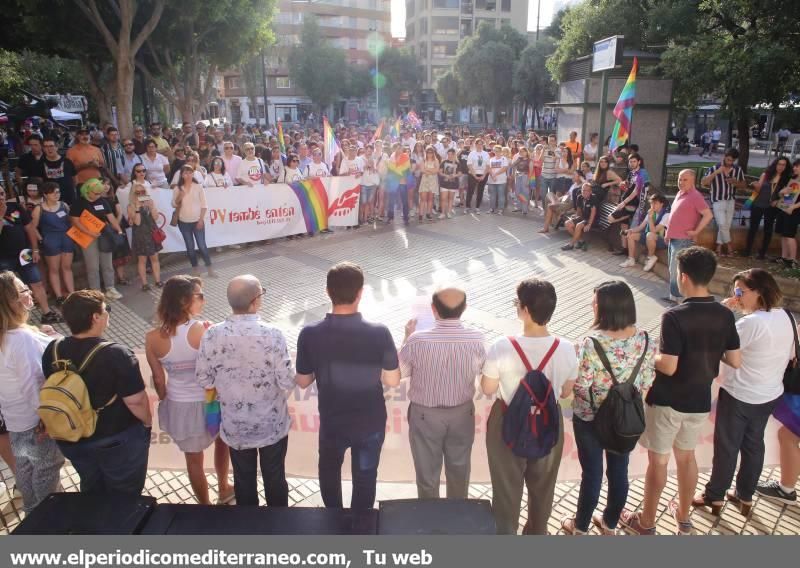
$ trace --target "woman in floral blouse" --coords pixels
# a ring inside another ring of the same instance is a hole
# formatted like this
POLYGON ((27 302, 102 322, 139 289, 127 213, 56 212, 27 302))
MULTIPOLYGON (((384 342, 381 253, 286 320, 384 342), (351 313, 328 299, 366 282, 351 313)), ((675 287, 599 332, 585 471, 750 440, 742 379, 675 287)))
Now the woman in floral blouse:
POLYGON ((610 281, 602 284, 594 290, 593 308, 595 317, 592 333, 583 340, 579 354, 579 373, 574 389, 573 414, 573 429, 582 471, 580 491, 576 516, 563 519, 562 528, 566 534, 586 534, 592 522, 605 535, 613 535, 621 513, 625 505, 629 488, 628 475, 629 454, 622 455, 604 451, 594 431, 593 422, 597 410, 604 401, 613 383, 594 346, 593 336, 603 348, 618 383, 629 379, 634 368, 647 349, 646 354, 634 384, 642 394, 651 386, 655 377, 654 367, 656 348, 655 342, 649 339, 646 332, 636 327, 636 308, 632 292, 626 284, 620 281, 610 281), (598 503, 602 482, 604 452, 607 464, 608 492, 607 504, 602 515, 593 514, 598 503))

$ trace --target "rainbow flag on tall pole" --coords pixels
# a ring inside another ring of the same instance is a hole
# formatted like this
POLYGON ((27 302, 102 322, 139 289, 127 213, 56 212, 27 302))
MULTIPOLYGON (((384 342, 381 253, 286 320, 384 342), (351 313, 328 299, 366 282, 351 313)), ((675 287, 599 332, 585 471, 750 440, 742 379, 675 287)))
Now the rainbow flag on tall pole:
POLYGON ((614 115, 617 119, 609 143, 609 148, 611 152, 615 151, 629 140, 631 127, 632 111, 635 104, 636 77, 638 69, 638 58, 634 57, 633 66, 613 112, 614 115))
POLYGON ((382 119, 375 132, 371 140, 371 143, 373 143, 381 137, 382 131, 385 124, 385 119, 382 119))
POLYGON ((402 126, 401 118, 399 116, 392 127, 392 128, 390 133, 392 137, 397 138, 399 139, 402 126))
POLYGON ((341 151, 341 150, 337 142, 332 128, 327 118, 328 117, 323 117, 323 141, 324 161, 330 166, 332 165, 336 153, 341 151))
POLYGON ((281 154, 286 155, 285 143, 283 130, 282 123, 279 119, 277 122, 277 136, 280 150, 281 154))

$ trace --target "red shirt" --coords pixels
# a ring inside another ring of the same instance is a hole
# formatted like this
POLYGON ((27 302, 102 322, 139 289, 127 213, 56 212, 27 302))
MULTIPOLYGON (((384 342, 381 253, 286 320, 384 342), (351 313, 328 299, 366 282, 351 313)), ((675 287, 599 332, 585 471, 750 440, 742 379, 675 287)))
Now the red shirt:
POLYGON ((666 239, 689 239, 688 232, 696 228, 701 218, 704 211, 708 209, 708 205, 703 196, 697 189, 693 188, 687 192, 679 192, 673 203, 666 235, 666 239))

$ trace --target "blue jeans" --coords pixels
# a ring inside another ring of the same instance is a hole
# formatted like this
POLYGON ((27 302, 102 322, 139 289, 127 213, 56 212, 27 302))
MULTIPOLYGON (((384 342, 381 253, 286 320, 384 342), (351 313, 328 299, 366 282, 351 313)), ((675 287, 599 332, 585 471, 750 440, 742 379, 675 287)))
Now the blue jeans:
POLYGON ((385 430, 359 435, 349 435, 326 429, 321 426, 319 438, 319 481, 322 498, 326 507, 343 508, 341 472, 345 452, 349 448, 351 452, 352 489, 351 508, 365 510, 373 507, 376 494, 377 473, 381 451, 385 436, 385 430))
POLYGON ((394 218, 396 206, 398 202, 402 205, 403 217, 404 222, 408 222, 409 218, 408 189, 406 185, 399 185, 397 189, 394 191, 389 192, 389 201, 387 209, 387 216, 389 220, 393 220, 394 218))
POLYGON ((211 262, 207 246, 205 240, 205 230, 196 228, 197 222, 186 223, 179 221, 178 226, 185 243, 187 255, 192 267, 196 267, 198 264, 197 254, 195 248, 195 240, 200 254, 203 259, 205 266, 211 266, 211 262))
POLYGON ((96 440, 71 443, 57 442, 64 456, 71 461, 80 478, 81 492, 99 494, 118 493, 138 495, 142 493, 146 477, 150 443, 151 430, 139 423, 117 434, 96 440))
POLYGON ((559 182, 556 180, 559 178, 549 178, 541 177, 541 191, 543 200, 546 197, 548 193, 556 193, 559 187, 559 182))
POLYGON ((678 265, 676 255, 682 250, 688 248, 693 245, 693 241, 690 239, 671 239, 668 245, 669 273, 670 279, 670 296, 674 298, 682 298, 678 285, 678 277, 677 273, 678 265))
POLYGON ((607 502, 603 515, 603 520, 608 528, 615 529, 626 502, 629 488, 628 473, 629 454, 621 455, 604 451, 595 434, 593 422, 587 422, 573 416, 573 429, 582 471, 581 482, 575 524, 576 528, 582 531, 588 531, 593 513, 598 503, 602 484, 604 452, 607 464, 606 473, 608 481, 608 491, 607 502))
POLYGON ((506 184, 488 184, 489 191, 490 209, 503 211, 505 209, 506 199, 506 184))
POLYGON ((515 193, 522 211, 527 213, 529 209, 530 193, 529 176, 525 174, 517 174, 514 179, 515 193))

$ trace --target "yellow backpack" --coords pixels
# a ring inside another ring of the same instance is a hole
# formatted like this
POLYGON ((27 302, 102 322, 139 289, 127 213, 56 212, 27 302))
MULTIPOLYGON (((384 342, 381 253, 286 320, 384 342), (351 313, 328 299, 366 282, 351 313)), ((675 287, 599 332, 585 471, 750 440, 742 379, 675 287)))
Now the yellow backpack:
POLYGON ((40 402, 38 414, 49 436, 56 440, 73 442, 94 435, 99 411, 107 407, 117 399, 115 394, 104 407, 96 409, 92 407, 87 387, 81 375, 98 352, 112 343, 102 341, 88 353, 83 362, 76 370, 71 359, 59 359, 58 350, 61 339, 54 344, 53 353, 53 366, 54 372, 49 375, 40 391, 40 402))

